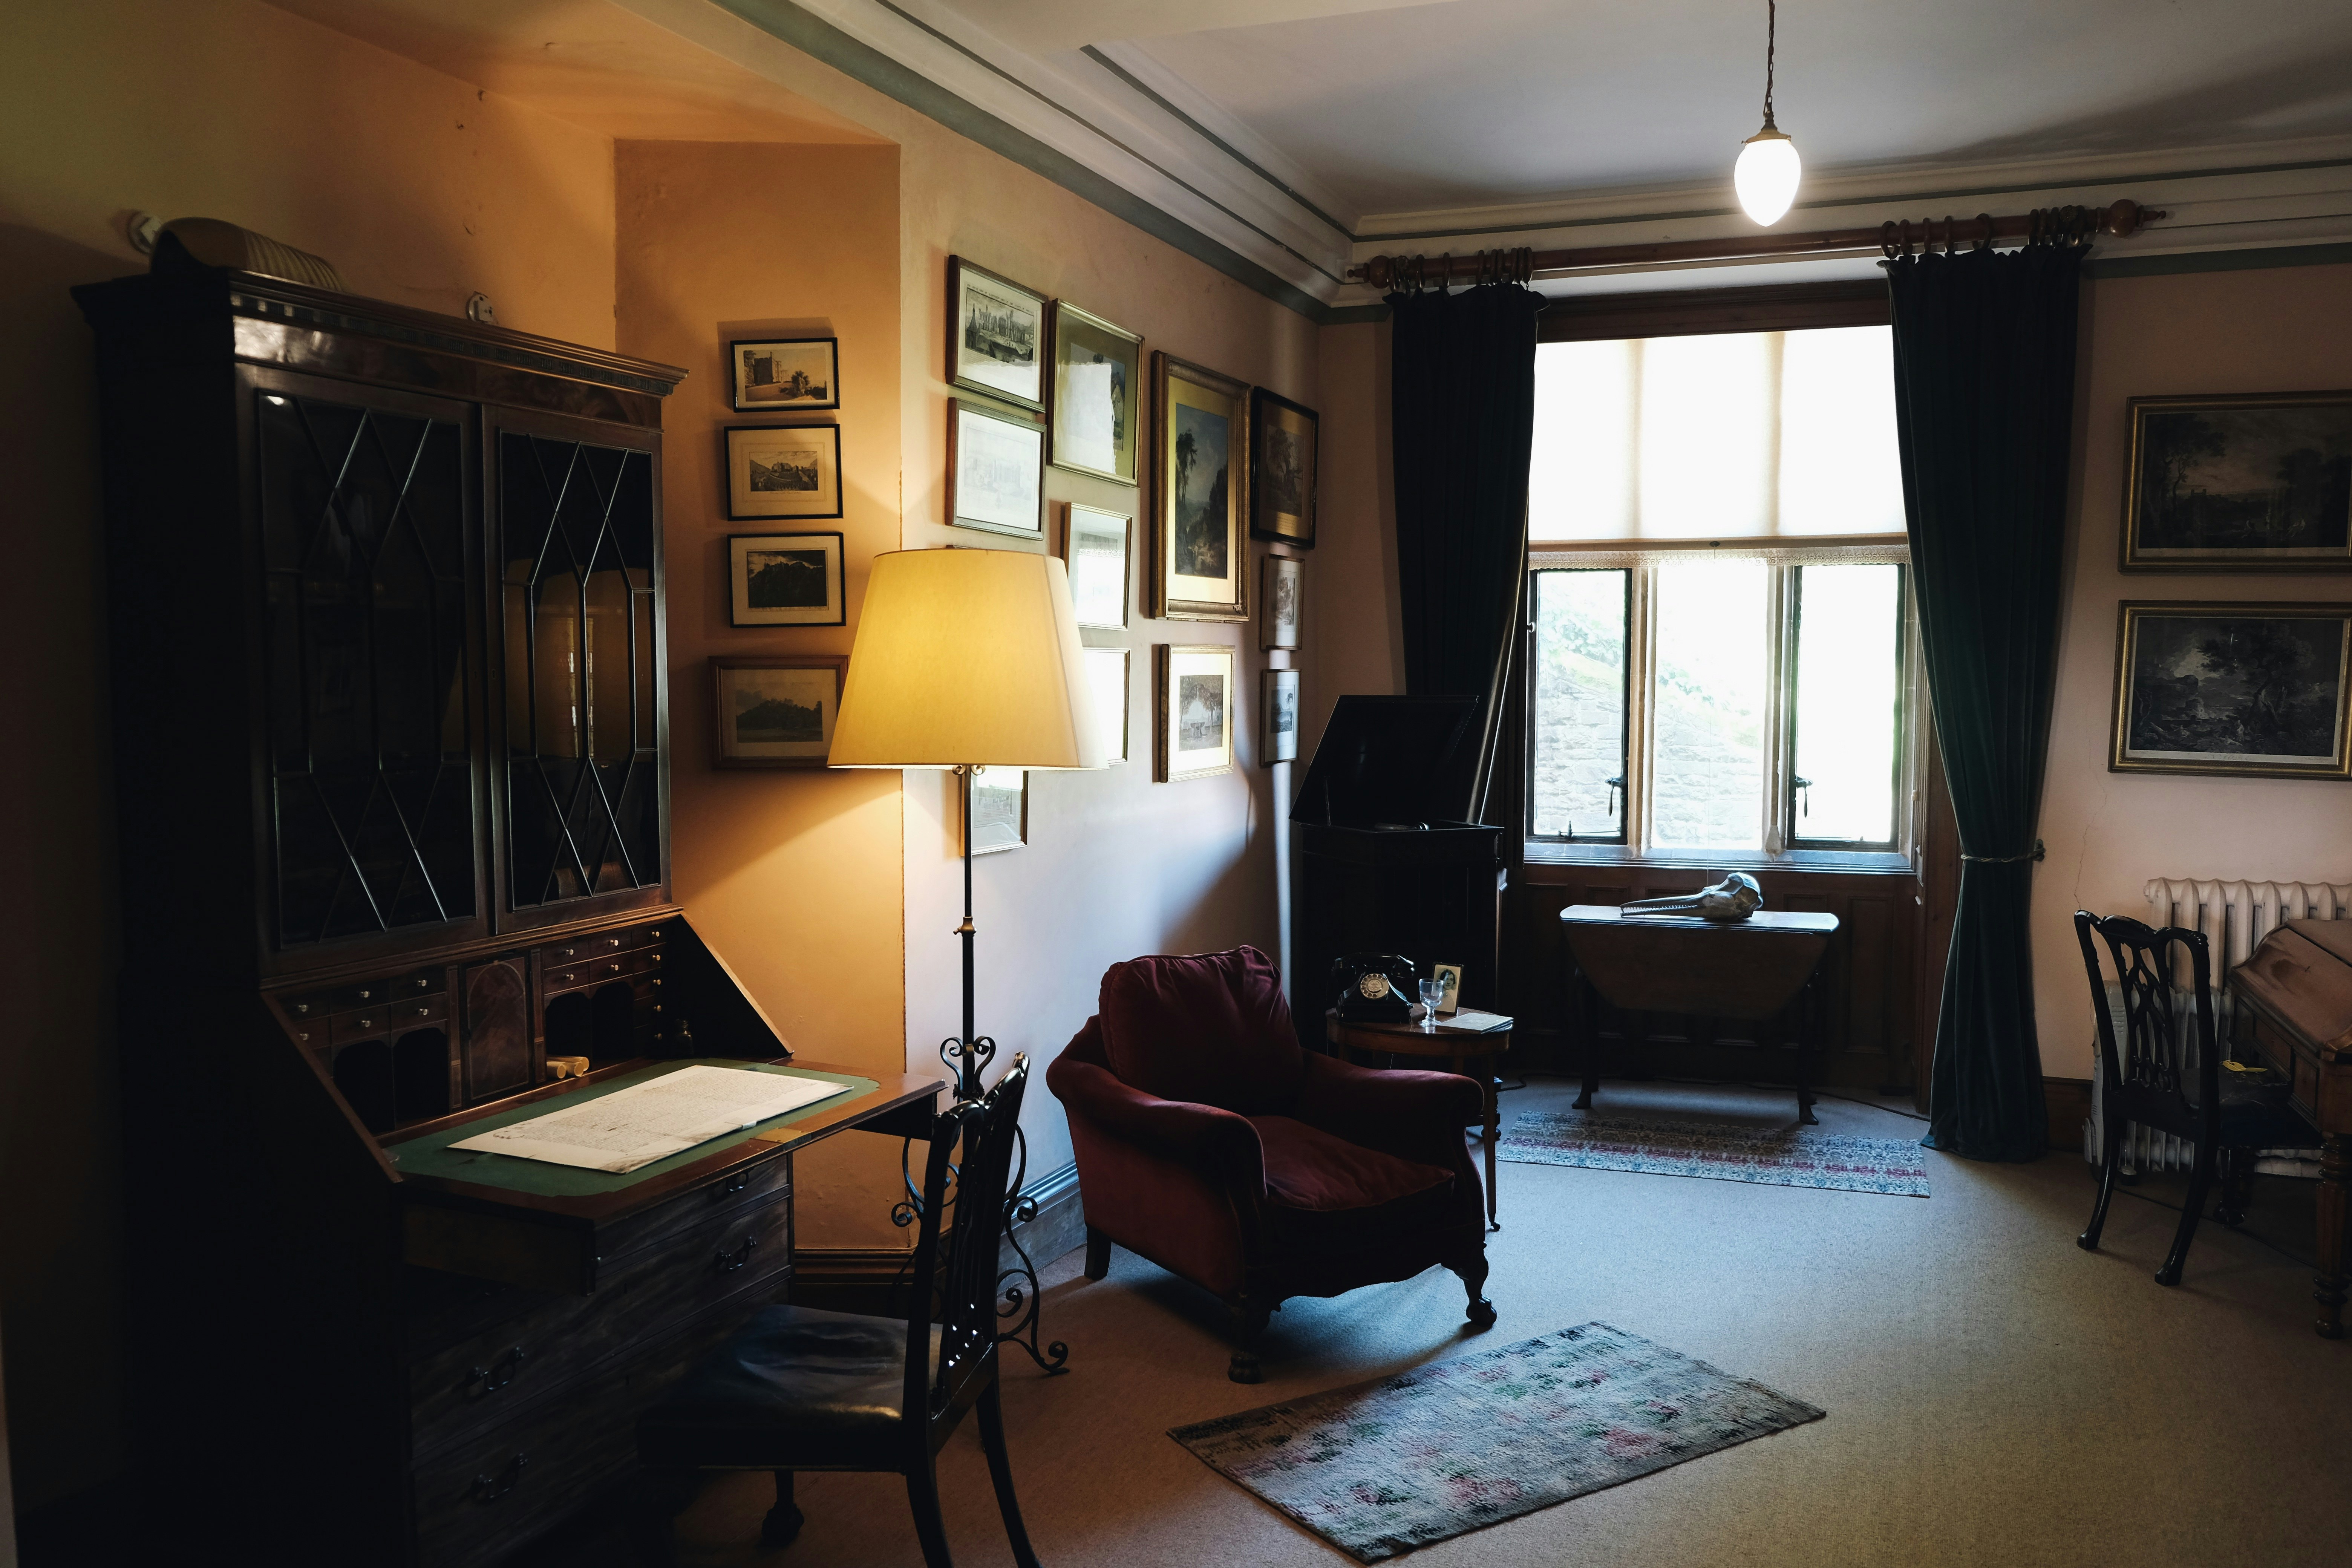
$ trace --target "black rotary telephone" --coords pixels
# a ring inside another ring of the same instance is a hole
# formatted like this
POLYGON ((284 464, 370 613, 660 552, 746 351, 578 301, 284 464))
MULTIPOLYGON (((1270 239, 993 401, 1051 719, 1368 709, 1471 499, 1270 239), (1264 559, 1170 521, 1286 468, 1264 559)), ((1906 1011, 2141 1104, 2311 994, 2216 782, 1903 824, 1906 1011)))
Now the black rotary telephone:
POLYGON ((1331 966, 1330 984, 1339 990, 1335 1008, 1341 1022, 1402 1024, 1409 1020, 1419 977, 1412 960, 1396 954, 1359 953, 1342 956, 1331 966))

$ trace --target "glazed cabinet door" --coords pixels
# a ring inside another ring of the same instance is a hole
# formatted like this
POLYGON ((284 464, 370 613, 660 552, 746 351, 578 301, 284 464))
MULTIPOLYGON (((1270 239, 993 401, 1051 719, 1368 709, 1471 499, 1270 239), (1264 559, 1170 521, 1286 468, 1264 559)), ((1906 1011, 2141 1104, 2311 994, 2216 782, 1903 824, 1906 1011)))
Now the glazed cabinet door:
POLYGON ((492 412, 486 431, 499 711, 495 786, 501 827, 499 929, 516 931, 650 906, 665 900, 667 868, 667 679, 660 544, 658 432, 584 421, 492 412))
POLYGON ((474 484, 475 410, 465 404, 245 366, 239 372, 260 574, 259 782, 268 965, 281 971, 487 933, 487 853, 478 739, 480 733, 479 552, 474 484))

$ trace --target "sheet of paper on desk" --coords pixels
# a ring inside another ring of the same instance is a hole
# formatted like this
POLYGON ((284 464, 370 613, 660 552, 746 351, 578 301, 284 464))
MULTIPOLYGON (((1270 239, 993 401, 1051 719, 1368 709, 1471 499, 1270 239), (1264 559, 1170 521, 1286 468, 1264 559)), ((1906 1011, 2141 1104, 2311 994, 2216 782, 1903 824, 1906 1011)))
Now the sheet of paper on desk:
POLYGON ((615 1173, 626 1173, 650 1163, 761 1121, 852 1090, 849 1086, 796 1076, 694 1065, 568 1108, 557 1110, 453 1143, 450 1148, 499 1153, 615 1173))
POLYGON ((1510 1022, 1506 1016, 1471 1009, 1463 1009, 1453 1015, 1440 1015, 1436 1026, 1439 1031, 1483 1033, 1510 1022))

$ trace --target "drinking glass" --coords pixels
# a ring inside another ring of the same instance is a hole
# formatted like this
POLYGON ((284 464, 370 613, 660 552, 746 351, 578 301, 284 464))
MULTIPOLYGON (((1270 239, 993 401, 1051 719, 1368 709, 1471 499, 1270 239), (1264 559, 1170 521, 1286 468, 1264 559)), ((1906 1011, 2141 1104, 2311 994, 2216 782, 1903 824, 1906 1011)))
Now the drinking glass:
POLYGON ((1421 979, 1418 984, 1419 994, 1424 1009, 1423 1027, 1425 1031, 1433 1032, 1440 1005, 1444 999, 1445 987, 1441 979, 1421 979))

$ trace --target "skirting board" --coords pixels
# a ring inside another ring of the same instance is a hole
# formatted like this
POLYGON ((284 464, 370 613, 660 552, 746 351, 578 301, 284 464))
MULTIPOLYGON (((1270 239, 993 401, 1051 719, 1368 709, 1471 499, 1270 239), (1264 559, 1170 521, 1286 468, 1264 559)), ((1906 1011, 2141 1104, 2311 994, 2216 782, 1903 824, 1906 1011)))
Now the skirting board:
MULTIPOLYGON (((1023 1192, 1036 1202, 1035 1218, 1016 1226, 1013 1234, 1039 1268, 1085 1243, 1083 1207, 1076 1164, 1072 1163, 1025 1184, 1023 1192)), ((793 1276, 797 1284, 816 1285, 887 1284, 906 1264, 913 1237, 910 1226, 908 1248, 803 1248, 795 1250, 793 1276)), ((1017 1260, 1009 1240, 1002 1249, 1002 1267, 1012 1267, 1017 1260)))

